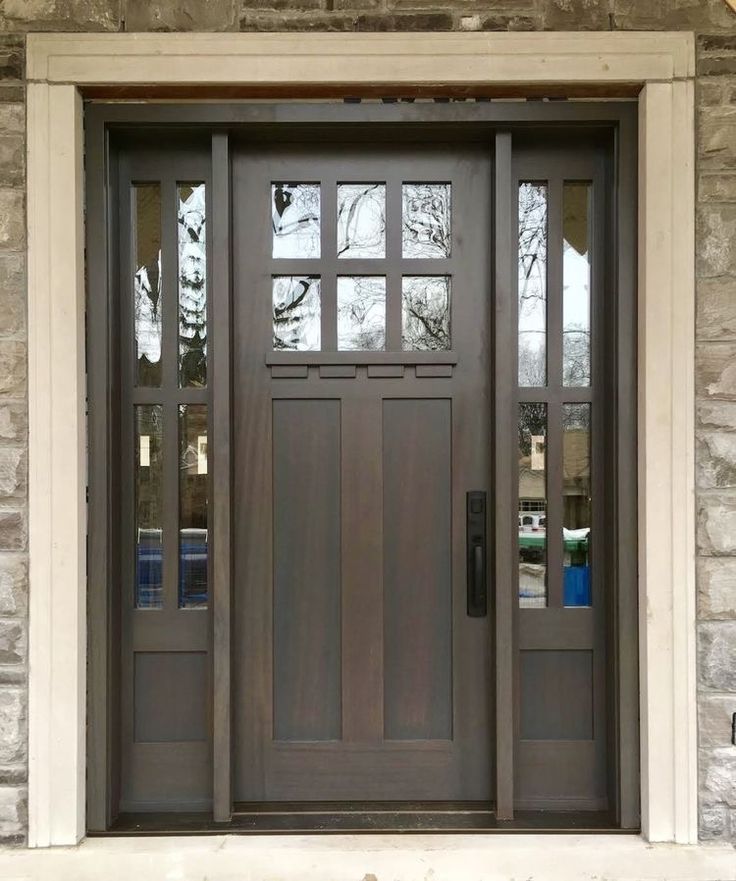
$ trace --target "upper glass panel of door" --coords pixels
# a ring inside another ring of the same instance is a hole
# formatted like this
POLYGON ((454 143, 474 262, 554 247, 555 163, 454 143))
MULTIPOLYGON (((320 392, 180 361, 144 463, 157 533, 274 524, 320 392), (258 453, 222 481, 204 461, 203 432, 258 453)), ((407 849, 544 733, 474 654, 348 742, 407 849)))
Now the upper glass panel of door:
POLYGON ((391 350, 418 351, 448 350, 451 346, 451 270, 447 263, 452 253, 452 223, 451 184, 443 182, 402 182, 393 199, 386 181, 322 182, 273 181, 271 187, 272 247, 273 268, 272 288, 273 349, 285 351, 316 351, 334 349, 339 351, 370 352, 391 350), (393 337, 388 326, 391 315, 400 316, 393 337), (359 271, 350 273, 350 261, 360 261, 359 271), (334 214, 323 210, 327 199, 334 205, 334 214))

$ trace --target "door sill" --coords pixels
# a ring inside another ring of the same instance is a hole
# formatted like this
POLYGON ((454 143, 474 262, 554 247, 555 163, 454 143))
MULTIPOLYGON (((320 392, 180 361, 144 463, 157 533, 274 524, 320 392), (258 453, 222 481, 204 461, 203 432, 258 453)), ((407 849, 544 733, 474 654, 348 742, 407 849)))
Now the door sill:
POLYGON ((107 833, 89 833, 119 836, 139 835, 240 834, 296 834, 439 833, 522 833, 531 831, 553 833, 631 833, 639 831, 617 829, 609 812, 573 811, 517 811, 514 821, 498 821, 491 806, 481 802, 400 802, 328 803, 257 803, 237 804, 230 823, 215 823, 209 813, 173 812, 130 813, 120 815, 107 833))

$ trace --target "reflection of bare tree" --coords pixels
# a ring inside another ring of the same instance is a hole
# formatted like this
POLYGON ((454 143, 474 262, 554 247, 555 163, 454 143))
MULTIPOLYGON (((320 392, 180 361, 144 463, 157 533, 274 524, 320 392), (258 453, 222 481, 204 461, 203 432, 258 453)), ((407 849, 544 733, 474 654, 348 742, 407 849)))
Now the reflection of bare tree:
POLYGON ((385 212, 385 184, 338 184, 338 207, 337 228, 338 234, 337 253, 339 257, 362 258, 381 258, 385 256, 385 231, 386 227, 385 212))
POLYGON ((320 350, 320 278, 311 276, 281 276, 273 278, 273 349, 290 350, 320 350))
POLYGON ((545 437, 547 432, 547 403, 526 402, 519 405, 518 443, 520 460, 527 459, 526 468, 530 467, 532 437, 545 437))
POLYGON ((547 189, 545 185, 530 183, 522 183, 519 188, 518 291, 519 313, 519 383, 523 386, 544 386, 546 382, 546 308, 547 286, 547 189))
POLYGON ((563 332, 563 385, 573 387, 586 386, 590 384, 590 332, 579 323, 568 325, 563 332))
POLYGON ((276 183, 272 188, 273 257, 282 258, 318 257, 320 253, 320 188, 319 184, 276 183))
POLYGON ((403 184, 403 256, 411 258, 442 258, 449 257, 451 253, 451 188, 449 184, 420 184, 403 184))
POLYGON ((384 276, 341 276, 337 280, 338 320, 338 350, 381 351, 385 346, 386 281, 384 276))
POLYGON ((440 276, 436 277, 404 276, 402 288, 402 302, 403 322, 402 333, 404 350, 450 350, 450 277, 440 276))
POLYGON ((178 232, 179 264, 179 349, 181 386, 206 386, 207 318, 206 269, 205 185, 201 184, 196 186, 180 185, 179 191, 178 232))

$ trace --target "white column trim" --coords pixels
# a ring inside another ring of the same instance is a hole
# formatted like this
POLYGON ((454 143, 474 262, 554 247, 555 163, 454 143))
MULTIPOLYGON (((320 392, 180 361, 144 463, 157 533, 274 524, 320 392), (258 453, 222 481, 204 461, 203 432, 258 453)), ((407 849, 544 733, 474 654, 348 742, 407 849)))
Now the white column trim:
POLYGON ((79 88, 88 85, 305 85, 304 70, 313 85, 351 84, 473 84, 485 87, 534 84, 590 86, 592 95, 623 84, 640 86, 639 267, 639 397, 640 635, 643 829, 650 841, 697 842, 697 777, 695 660, 694 346, 694 39, 691 33, 392 34, 32 34, 27 37, 28 111, 29 340, 29 485, 31 570, 29 703, 29 825, 31 845, 74 844, 84 835, 86 602, 85 538, 84 299, 82 164, 83 134, 79 88))
POLYGON ((73 85, 32 84, 27 91, 28 118, 29 378, 29 534, 30 556, 29 723, 29 841, 32 846, 75 843, 84 835, 86 705, 86 506, 84 280, 82 106, 78 91, 73 85))

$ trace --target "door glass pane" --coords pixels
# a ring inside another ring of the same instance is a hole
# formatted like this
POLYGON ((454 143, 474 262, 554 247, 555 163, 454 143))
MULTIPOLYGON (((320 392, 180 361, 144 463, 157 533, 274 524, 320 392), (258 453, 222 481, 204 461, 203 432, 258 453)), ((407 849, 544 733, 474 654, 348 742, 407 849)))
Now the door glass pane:
POLYGON ((207 382, 207 302, 205 184, 178 184, 178 291, 179 325, 179 356, 180 386, 204 387, 207 382))
POLYGON ((402 350, 450 350, 450 276, 403 276, 402 281, 402 350))
POLYGON ((320 185, 311 183, 272 183, 272 214, 273 242, 272 257, 277 258, 320 258, 320 185))
POLYGON ((591 512, 591 405, 587 403, 575 404, 564 404, 562 410, 563 432, 563 489, 564 589, 564 606, 591 606, 590 552, 591 512))
POLYGON ((541 387, 546 385, 546 311, 547 289, 547 185, 525 182, 519 185, 518 319, 518 369, 519 385, 523 387, 541 387))
POLYGON ((384 183, 352 184, 337 184, 337 258, 385 258, 386 220, 386 188, 384 183))
POLYGON ((208 597, 208 430, 206 405, 180 405, 179 412, 180 471, 179 494, 179 608, 206 608, 208 597))
POLYGON ((591 294, 590 230, 589 225, 591 184, 583 182, 565 182, 563 189, 563 386, 589 386, 591 375, 591 294))
POLYGON ((518 511, 519 565, 519 603, 522 608, 544 608, 547 604, 546 564, 547 548, 546 525, 546 459, 547 405, 543 403, 520 403, 519 408, 519 499, 527 503, 518 511))
POLYGON ((163 554, 163 466, 162 453, 163 431, 163 410, 161 405, 138 405, 134 409, 135 451, 135 466, 134 483, 136 571, 135 580, 135 608, 161 608, 163 603, 162 586, 163 554))
POLYGON ((337 280, 337 320, 338 350, 351 350, 374 351, 383 350, 385 346, 386 296, 386 278, 381 276, 340 276, 337 280))
POLYGON ((159 183, 139 183, 132 186, 132 208, 135 227, 133 239, 134 245, 134 324, 136 371, 136 382, 138 386, 161 387, 162 310, 161 245, 161 192, 159 183))
POLYGON ((451 253, 451 185, 447 183, 404 183, 402 190, 403 215, 402 220, 402 257, 407 258, 448 258, 451 253))
POLYGON ((320 276, 275 276, 272 281, 273 325, 273 345, 276 350, 314 351, 321 349, 320 276))

